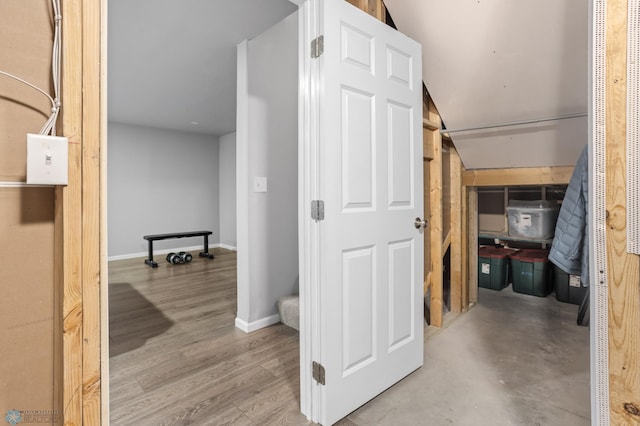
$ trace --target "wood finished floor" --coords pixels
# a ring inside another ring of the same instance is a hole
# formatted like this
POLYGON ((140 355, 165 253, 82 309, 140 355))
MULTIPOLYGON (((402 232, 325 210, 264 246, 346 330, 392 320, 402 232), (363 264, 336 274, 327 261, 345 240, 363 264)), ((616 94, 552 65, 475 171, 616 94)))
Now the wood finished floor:
MULTIPOLYGON (((299 340, 297 331, 280 324, 246 334, 234 328, 236 309, 236 253, 217 248, 215 261, 196 259, 191 264, 171 266, 163 261, 157 269, 148 268, 140 258, 109 263, 110 315, 110 370, 111 425, 311 425, 299 411, 299 340)), ((498 292, 480 288, 480 304, 464 315, 446 317, 443 329, 426 328, 425 366, 339 422, 335 426, 457 425, 490 426, 534 425, 567 426, 589 425, 589 336, 587 328, 574 325, 578 306, 557 302, 554 297, 541 298, 518 294, 508 289, 498 292)))
POLYGON ((110 413, 112 425, 311 425, 299 411, 299 339, 296 331, 280 323, 249 334, 237 330, 234 325, 236 310, 236 252, 216 248, 214 261, 197 258, 189 264, 171 266, 158 256, 159 266, 156 270, 146 266, 141 258, 109 262, 110 344, 110 413))

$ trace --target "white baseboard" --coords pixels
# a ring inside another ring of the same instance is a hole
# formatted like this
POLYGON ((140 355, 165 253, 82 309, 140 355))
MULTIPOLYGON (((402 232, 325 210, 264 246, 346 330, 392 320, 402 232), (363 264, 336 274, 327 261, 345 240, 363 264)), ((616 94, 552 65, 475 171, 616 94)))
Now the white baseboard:
POLYGON ((257 330, 280 322, 280 318, 279 313, 271 316, 260 319, 249 323, 241 319, 236 317, 235 322, 235 326, 246 333, 250 333, 257 330))
MULTIPOLYGON (((203 250, 203 245, 198 245, 196 246, 182 247, 167 249, 162 249, 154 250, 154 256, 167 254, 171 252, 188 251, 197 251, 198 253, 203 250)), ((108 256, 108 261, 120 260, 136 258, 141 258, 139 257, 148 258, 148 250, 143 252, 134 253, 112 256, 108 256)), ((224 244, 217 244, 209 244, 209 249, 218 248, 222 248, 230 250, 236 251, 236 247, 231 246, 224 244)))

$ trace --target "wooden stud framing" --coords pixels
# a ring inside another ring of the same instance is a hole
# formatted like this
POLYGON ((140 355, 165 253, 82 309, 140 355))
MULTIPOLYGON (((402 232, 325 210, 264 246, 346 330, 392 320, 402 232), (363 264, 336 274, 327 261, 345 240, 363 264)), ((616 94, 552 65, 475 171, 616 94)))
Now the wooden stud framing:
POLYGON ((466 186, 488 186, 543 185, 568 184, 570 178, 574 168, 573 166, 564 166, 562 167, 548 167, 526 168, 468 170, 463 173, 462 184, 466 186))
POLYGON ((468 304, 473 305, 477 303, 478 299, 478 211, 478 194, 476 186, 468 188, 467 203, 467 230, 468 252, 468 304))
POLYGON ((100 291, 101 277, 100 239, 101 225, 101 137, 101 53, 101 2, 84 0, 82 4, 83 31, 82 72, 83 95, 82 102, 82 229, 82 259, 83 351, 83 424, 99 424, 101 417, 101 337, 100 333, 101 313, 100 291))
POLYGON ((606 112, 606 158, 607 259, 609 304, 608 302, 610 422, 616 425, 640 424, 640 360, 638 356, 640 345, 640 261, 638 256, 626 253, 626 92, 627 64, 626 55, 628 7, 627 0, 607 0, 606 59, 606 112))
POLYGON ((438 124, 429 120, 430 119, 424 118, 423 121, 423 128, 425 128, 431 130, 440 130, 440 128, 438 124))
POLYGON ((430 271, 426 273, 425 274, 425 279, 423 283, 423 294, 427 295, 427 292, 431 285, 431 273, 430 271))
POLYGON ((460 260, 461 276, 461 295, 460 293, 461 309, 463 313, 469 309, 469 292, 470 288, 469 265, 469 248, 470 244, 469 240, 468 211, 468 206, 469 188, 465 186, 461 186, 461 210, 460 214, 461 240, 461 256, 460 260))
POLYGON ((56 260, 60 268, 63 303, 62 315, 63 343, 63 418, 65 424, 78 425, 82 424, 82 313, 82 266, 81 261, 82 243, 81 239, 82 221, 82 181, 81 158, 82 121, 82 6, 79 0, 67 0, 62 3, 63 22, 62 41, 62 108, 61 113, 63 134, 69 138, 69 163, 68 186, 56 188, 56 234, 62 239, 56 243, 62 246, 62 257, 56 260))
POLYGON ((386 22, 386 8, 382 0, 369 0, 368 10, 367 10, 369 14, 375 17, 382 22, 386 22))
POLYGON ((101 2, 85 0, 62 0, 63 23, 62 104, 62 133, 69 138, 69 179, 66 187, 56 189, 55 227, 56 243, 56 276, 58 297, 62 298, 62 393, 63 420, 65 425, 100 424, 103 408, 101 404, 101 322, 100 277, 103 273, 100 248, 103 244, 101 232, 104 218, 101 202, 101 169, 105 153, 101 150, 104 108, 101 99, 102 77, 101 2))
POLYGON ((463 256, 462 252, 463 248, 462 203, 462 163, 455 147, 451 144, 450 151, 450 197, 451 203, 449 207, 450 211, 450 284, 450 304, 452 312, 461 312, 463 309, 463 289, 466 285, 466 280, 463 276, 462 260, 463 256))
MULTIPOLYGON (((424 203, 423 218, 430 218, 430 189, 429 185, 430 181, 430 173, 429 162, 427 158, 423 158, 423 197, 424 203)), ((430 251, 431 247, 427 238, 425 238, 424 249, 423 269, 424 271, 423 294, 426 295, 431 283, 431 253, 430 251)), ((426 232, 431 232, 429 231, 425 231, 426 236, 426 232)), ((424 129, 422 133, 425 133, 424 129)))
MULTIPOLYGON (((425 129, 426 132, 431 132, 431 138, 433 146, 433 158, 429 163, 429 169, 430 179, 429 183, 430 199, 430 217, 429 221, 430 235, 431 272, 430 301, 430 325, 438 327, 442 327, 443 289, 443 267, 442 262, 443 256, 442 245, 443 241, 442 228, 443 224, 442 211, 442 140, 439 130, 433 130, 425 129)), ((429 122, 441 121, 432 103, 429 103, 429 122)))
POLYGON ((382 22, 386 22, 386 8, 382 0, 346 0, 346 1, 364 11, 371 15, 382 22))
POLYGON ((444 253, 450 248, 451 244, 451 230, 448 232, 447 232, 443 239, 441 247, 441 252, 444 253))
POLYGON ((426 160, 433 160, 434 156, 433 148, 434 142, 433 143, 434 135, 434 129, 430 127, 423 125, 423 158, 426 160))

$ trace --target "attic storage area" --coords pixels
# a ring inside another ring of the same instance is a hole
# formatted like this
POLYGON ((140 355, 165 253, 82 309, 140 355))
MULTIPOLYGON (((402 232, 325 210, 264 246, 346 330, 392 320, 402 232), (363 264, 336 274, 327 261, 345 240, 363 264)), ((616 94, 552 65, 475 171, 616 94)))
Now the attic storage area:
POLYGON ((550 237, 539 241, 516 241, 509 236, 506 210, 511 200, 555 200, 560 203, 579 153, 587 140, 586 99, 587 61, 587 6, 569 2, 504 6, 495 2, 467 2, 463 5, 450 5, 426 1, 417 6, 401 0, 385 2, 395 23, 401 31, 422 43, 424 56, 423 75, 428 100, 425 104, 424 136, 425 174, 428 174, 430 210, 431 241, 425 292, 429 294, 431 325, 443 324, 437 306, 443 304, 454 312, 462 312, 477 302, 478 244, 505 244, 517 247, 550 247, 550 237), (451 290, 442 290, 440 260, 450 251, 444 268, 450 278, 451 290), (452 32, 453 27, 464 30, 452 32), (544 29, 538 24, 544 20, 544 29))
POLYGON ((589 417, 589 330, 577 325, 578 307, 574 298, 569 302, 564 293, 569 283, 561 282, 545 256, 552 243, 557 214, 579 154, 587 142, 587 5, 574 2, 510 5, 497 2, 466 2, 456 5, 432 1, 416 4, 400 0, 386 2, 397 28, 423 44, 423 80, 426 87, 424 115, 425 198, 430 200, 431 240, 425 262, 425 303, 429 325, 447 327, 469 309, 491 310, 494 316, 485 323, 478 323, 476 332, 485 338, 476 351, 486 345, 502 346, 502 339, 517 330, 528 337, 498 351, 486 350, 505 367, 521 371, 543 369, 533 360, 526 369, 510 364, 510 359, 544 358, 558 369, 554 374, 570 388, 581 388, 580 396, 574 402, 577 411, 589 417), (537 201, 549 207, 551 235, 527 237, 510 232, 508 211, 519 203, 537 201), (519 253, 519 257, 490 264, 484 256, 485 248, 499 247, 507 253, 519 253), (487 277, 496 276, 502 281, 497 288, 487 284, 487 277), (580 354, 573 361, 563 358, 567 353, 580 354), (554 295, 554 278, 563 290, 554 295), (539 347, 545 347, 548 353, 542 354, 539 347))
MULTIPOLYGON (((499 289, 485 284, 490 266, 484 257, 484 247, 507 247, 514 254, 518 248, 539 250, 545 258, 554 235, 532 238, 510 235, 508 209, 520 201, 546 200, 548 206, 560 206, 580 151, 587 142, 586 98, 587 50, 587 6, 572 2, 512 5, 495 2, 466 2, 462 5, 430 1, 416 5, 400 0, 385 2, 398 28, 423 44, 423 78, 427 91, 423 126, 424 142, 426 198, 430 199, 431 240, 426 262, 425 291, 428 322, 434 326, 446 326, 470 308, 510 312, 506 317, 497 315, 489 327, 508 334, 518 327, 551 351, 550 362, 559 366, 558 377, 565 376, 562 352, 589 354, 588 331, 576 324, 578 307, 555 298, 552 290, 554 271, 549 263, 523 256, 538 252, 521 251, 522 257, 511 262, 507 259, 490 267, 502 269, 499 289), (530 264, 537 275, 535 279, 528 276, 530 264), (560 335, 561 322, 568 325, 560 335), (524 277, 513 279, 516 272, 524 277)), ((583 374, 573 385, 583 387, 579 412, 588 413, 588 355, 580 361, 583 374)), ((539 351, 526 342, 515 343, 506 351, 518 359, 539 351)), ((501 338, 496 335, 487 339, 499 347, 501 338)), ((554 228, 557 212, 552 214, 550 227, 554 228)), ((494 355, 508 365, 505 354, 494 355)), ((539 368, 532 362, 530 369, 539 368)))

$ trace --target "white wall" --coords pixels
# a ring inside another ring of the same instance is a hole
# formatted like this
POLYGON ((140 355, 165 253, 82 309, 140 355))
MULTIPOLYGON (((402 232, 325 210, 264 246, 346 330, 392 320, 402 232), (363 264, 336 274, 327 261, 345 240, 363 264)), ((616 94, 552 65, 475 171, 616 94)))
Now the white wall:
MULTIPOLYGON (((219 223, 219 180, 218 176, 219 150, 218 137, 110 122, 108 128, 108 233, 109 255, 111 259, 146 255, 147 243, 143 236, 149 234, 204 230, 213 231, 209 244, 220 242, 219 223)), ((160 240, 154 243, 154 250, 179 248, 202 245, 202 238, 160 240)))
POLYGON ((237 246, 236 227, 237 225, 236 216, 236 133, 235 132, 220 137, 219 150, 219 176, 220 186, 219 193, 220 215, 220 242, 222 246, 229 248, 234 248, 237 246))
POLYGON ((298 293, 297 183, 298 23, 297 12, 254 39, 240 44, 238 50, 238 121, 237 128, 238 176, 238 310, 236 325, 246 332, 278 321, 277 300, 282 296, 298 293), (253 177, 266 177, 268 191, 264 193, 253 192, 253 177))

